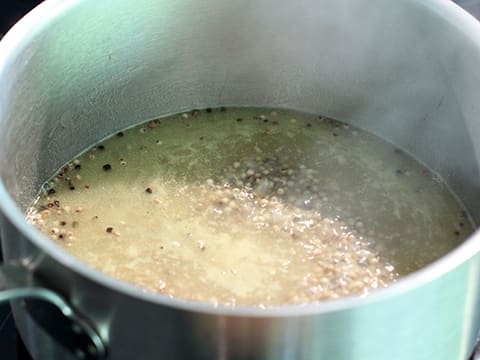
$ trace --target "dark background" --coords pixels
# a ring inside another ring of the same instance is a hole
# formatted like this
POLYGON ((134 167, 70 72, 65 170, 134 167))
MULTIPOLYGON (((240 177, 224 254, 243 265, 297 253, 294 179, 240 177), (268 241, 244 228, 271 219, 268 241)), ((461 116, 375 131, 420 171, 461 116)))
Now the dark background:
MULTIPOLYGON (((20 341, 16 332, 8 304, 0 305, 0 359, 5 360, 29 360, 30 358, 20 341)), ((36 0, 0 0, 0 38, 25 14, 42 1, 36 0)), ((456 2, 470 12, 475 15, 480 19, 480 0, 457 0, 456 2)), ((0 262, 1 260, 1 252, 0 254, 0 262)))
POLYGON ((8 29, 14 25, 19 19, 31 9, 42 1, 36 0, 0 0, 0 36, 8 31, 8 29))

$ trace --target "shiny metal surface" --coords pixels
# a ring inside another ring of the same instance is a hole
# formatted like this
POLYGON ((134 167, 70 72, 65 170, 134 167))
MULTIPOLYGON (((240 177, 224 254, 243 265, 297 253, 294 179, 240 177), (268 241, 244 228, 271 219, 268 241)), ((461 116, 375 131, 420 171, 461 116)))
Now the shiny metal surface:
MULTIPOLYGON (((449 1, 433 0, 371 0, 229 1, 81 0, 63 1, 47 0, 19 23, 0 43, 0 237, 7 262, 31 256, 39 263, 36 275, 44 287, 54 290, 89 317, 108 346, 111 359, 220 359, 463 360, 469 357, 480 325, 480 236, 478 232, 456 250, 435 263, 366 298, 349 298, 308 306, 289 306, 267 309, 241 307, 232 309, 192 303, 147 293, 103 275, 72 258, 23 221, 22 209, 45 179, 72 156, 108 134, 148 118, 194 108, 224 105, 248 105, 293 108, 337 118, 374 132, 411 153, 442 175, 470 210, 475 221, 480 222, 480 101, 480 24, 449 1)), ((30 351, 38 359, 66 359, 70 357, 20 309, 15 306, 15 318, 30 351)))
POLYGON ((56 340, 58 346, 62 346, 73 355, 84 360, 100 360, 105 358, 106 349, 102 340, 94 328, 77 313, 63 298, 53 291, 37 286, 33 274, 35 274, 34 265, 24 260, 23 264, 0 265, 0 303, 22 299, 22 306, 36 321, 39 326, 56 340))

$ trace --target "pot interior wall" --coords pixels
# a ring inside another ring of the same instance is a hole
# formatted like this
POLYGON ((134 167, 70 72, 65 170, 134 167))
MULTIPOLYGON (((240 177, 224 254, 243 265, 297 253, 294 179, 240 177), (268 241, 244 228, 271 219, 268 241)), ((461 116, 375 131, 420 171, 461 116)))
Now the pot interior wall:
POLYGON ((32 28, 0 69, 0 174, 8 189, 21 206, 26 206, 42 182, 60 166, 88 146, 115 131, 150 118, 190 109, 222 105, 284 107, 330 116, 376 133, 412 154, 443 176, 469 209, 476 221, 480 221, 480 203, 473 200, 480 197, 479 167, 480 143, 479 106, 474 94, 480 90, 480 41, 465 36, 464 31, 437 14, 426 16, 427 6, 435 2, 400 1, 396 2, 352 0, 296 1, 250 0, 239 2, 182 0, 174 2, 150 0, 129 1, 105 0, 84 0, 68 5, 62 11, 43 18, 32 28))

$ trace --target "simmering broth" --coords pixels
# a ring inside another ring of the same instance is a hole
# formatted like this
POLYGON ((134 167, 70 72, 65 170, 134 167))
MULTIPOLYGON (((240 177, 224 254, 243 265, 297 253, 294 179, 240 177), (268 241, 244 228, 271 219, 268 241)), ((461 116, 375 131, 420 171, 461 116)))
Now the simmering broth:
POLYGON ((112 276, 153 291, 176 297, 233 305, 275 305, 291 303, 307 303, 354 294, 364 295, 430 263, 454 248, 474 230, 465 210, 437 175, 392 145, 364 131, 324 117, 283 110, 248 108, 221 108, 192 111, 154 120, 116 134, 86 151, 61 169, 44 187, 27 214, 28 220, 62 247, 88 264, 112 276))

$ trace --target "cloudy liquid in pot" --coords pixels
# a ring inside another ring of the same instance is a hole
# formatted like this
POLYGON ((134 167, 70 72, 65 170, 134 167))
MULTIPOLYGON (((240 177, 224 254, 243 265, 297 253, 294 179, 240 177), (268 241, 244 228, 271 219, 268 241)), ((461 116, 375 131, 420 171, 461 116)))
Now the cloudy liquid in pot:
POLYGON ((294 303, 307 303, 354 294, 364 295, 375 289, 387 286, 401 276, 425 266, 454 248, 474 230, 466 212, 438 177, 408 155, 377 137, 358 129, 327 118, 290 111, 252 108, 219 108, 193 111, 151 121, 116 134, 85 152, 62 169, 49 181, 27 213, 27 219, 66 250, 100 271, 148 290, 176 297, 232 305, 256 305, 263 306, 294 303))

